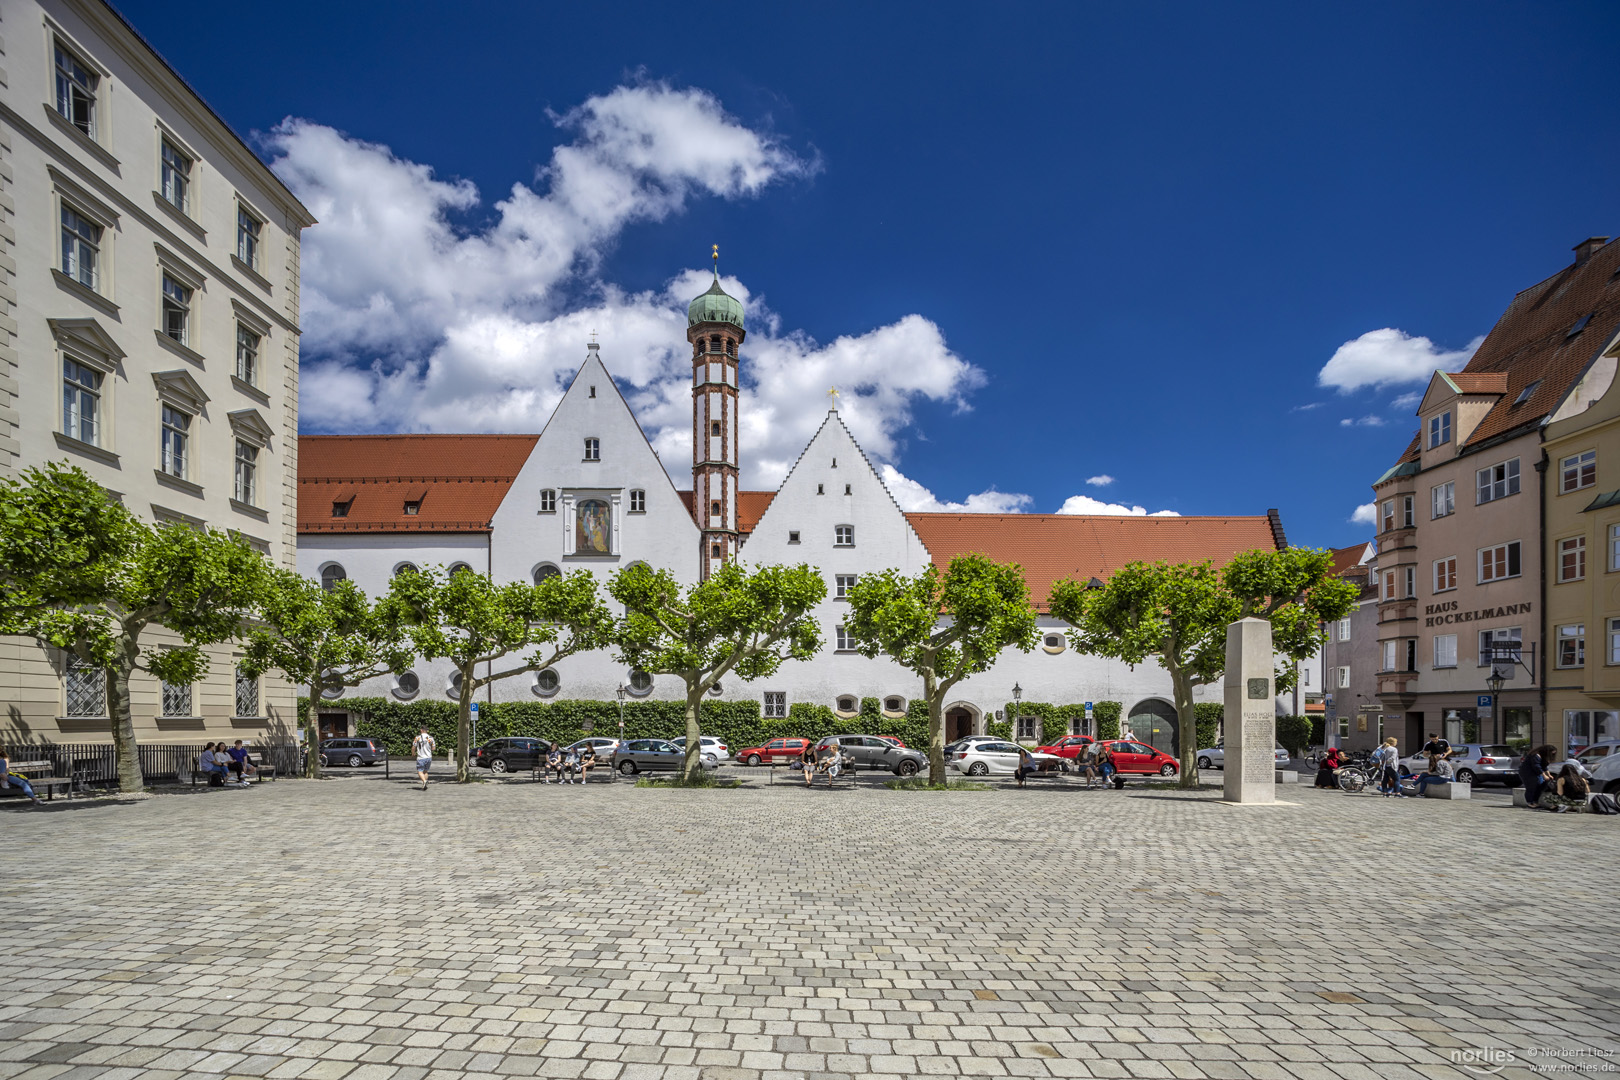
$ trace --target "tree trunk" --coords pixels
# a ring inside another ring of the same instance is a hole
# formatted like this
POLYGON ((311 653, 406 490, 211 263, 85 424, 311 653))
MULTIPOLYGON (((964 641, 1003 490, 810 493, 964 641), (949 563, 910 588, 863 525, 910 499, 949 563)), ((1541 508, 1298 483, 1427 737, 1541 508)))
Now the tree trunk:
POLYGON ((304 776, 309 779, 318 779, 322 776, 320 761, 320 739, 318 715, 318 704, 321 699, 322 686, 317 678, 310 685, 304 776))
POLYGON ((683 780, 689 782, 701 772, 701 763, 700 708, 703 691, 700 682, 694 681, 688 683, 685 714, 686 730, 686 742, 682 770, 683 780))
POLYGON ((1181 744, 1179 787, 1185 789, 1197 787, 1199 781, 1197 766, 1198 741, 1197 724, 1192 681, 1180 668, 1172 668, 1171 671, 1181 744))
POLYGON ((471 703, 477 688, 474 683, 473 664, 467 664, 461 671, 457 734, 456 759, 456 778, 458 783, 469 783, 471 778, 469 763, 471 720, 471 703))
POLYGON ((943 692, 932 673, 924 672, 924 691, 929 711, 930 732, 929 753, 929 785, 935 787, 944 787, 947 783, 944 755, 945 736, 943 710, 943 692))
POLYGON ((141 791, 144 785, 133 721, 129 687, 130 675, 134 667, 136 650, 133 642, 129 642, 118 662, 108 670, 107 695, 108 713, 114 747, 119 790, 128 793, 141 791))

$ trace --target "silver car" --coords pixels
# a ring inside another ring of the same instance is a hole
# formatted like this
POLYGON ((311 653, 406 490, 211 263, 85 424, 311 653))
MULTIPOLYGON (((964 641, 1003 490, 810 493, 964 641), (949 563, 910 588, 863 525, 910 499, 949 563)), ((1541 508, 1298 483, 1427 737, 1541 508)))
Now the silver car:
MULTIPOLYGON (((622 775, 631 776, 641 771, 673 771, 681 768, 685 758, 684 751, 668 741, 660 739, 631 739, 617 749, 612 762, 622 775)), ((708 755, 700 755, 699 764, 702 769, 711 770, 716 768, 716 761, 708 755)))
MULTIPOLYGON (((705 735, 700 737, 700 754, 706 758, 713 758, 717 764, 731 764, 732 758, 727 744, 718 738, 705 735)), ((681 736, 668 741, 684 752, 686 743, 686 736, 681 736)))
MULTIPOLYGON (((1518 769, 1520 760, 1506 744, 1479 744, 1466 743, 1452 745, 1452 755, 1447 759, 1454 770, 1454 777, 1458 782, 1474 784, 1499 783, 1511 787, 1519 783, 1518 769)), ((1420 752, 1402 759, 1402 763, 1413 775, 1421 775, 1428 770, 1428 755, 1420 752)))
MULTIPOLYGON (((1197 768, 1202 769, 1224 769, 1224 743, 1219 743, 1214 747, 1198 751, 1197 768)), ((1290 758, 1288 751, 1278 745, 1274 750, 1274 762, 1277 768, 1283 768, 1289 764, 1290 758)))

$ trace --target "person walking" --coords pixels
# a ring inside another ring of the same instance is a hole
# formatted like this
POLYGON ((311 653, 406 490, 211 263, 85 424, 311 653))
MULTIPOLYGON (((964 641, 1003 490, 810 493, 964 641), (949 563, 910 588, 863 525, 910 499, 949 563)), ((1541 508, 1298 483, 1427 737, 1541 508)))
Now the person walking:
POLYGON ((1548 770, 1549 764, 1556 758, 1557 752, 1556 748, 1550 745, 1542 745, 1531 750, 1522 758, 1519 770, 1520 779, 1525 789, 1525 798, 1528 806, 1533 808, 1537 806, 1544 787, 1553 780, 1548 770))
POLYGON ((1319 788, 1336 788, 1336 772, 1341 766, 1343 760, 1340 750, 1336 747, 1331 747, 1323 754, 1318 763, 1318 770, 1314 787, 1319 788))
POLYGON ((18 787, 30 801, 33 805, 38 806, 40 802, 27 779, 19 774, 11 773, 9 769, 9 760, 4 750, 0 748, 0 789, 8 789, 13 786, 18 787))
POLYGON ((413 741, 412 745, 413 753, 416 759, 416 769, 421 785, 421 790, 425 791, 428 785, 428 779, 433 757, 436 751, 436 741, 429 733, 426 727, 422 727, 418 735, 413 741))
POLYGON ((1376 755, 1380 778, 1380 791, 1384 796, 1405 797, 1405 793, 1400 790, 1399 778, 1397 765, 1398 761, 1397 741, 1395 737, 1387 737, 1376 755))

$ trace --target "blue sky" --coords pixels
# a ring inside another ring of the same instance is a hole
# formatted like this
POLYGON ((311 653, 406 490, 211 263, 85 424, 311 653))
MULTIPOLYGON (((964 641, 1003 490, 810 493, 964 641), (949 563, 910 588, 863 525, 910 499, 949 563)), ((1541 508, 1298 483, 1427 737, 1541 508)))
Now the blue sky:
POLYGON ((280 3, 270 26, 264 8, 124 0, 121 9, 231 124, 251 138, 324 219, 306 235, 306 430, 531 430, 544 418, 591 330, 676 475, 685 444, 681 301, 698 289, 712 242, 751 307, 747 357, 760 375, 743 441, 756 484, 770 484, 821 419, 827 381, 844 386, 846 416, 905 504, 1051 512, 1103 503, 1188 514, 1280 512, 1293 542, 1345 545, 1371 531, 1348 520, 1416 427, 1406 395, 1437 362, 1458 367, 1516 291, 1558 270, 1581 238, 1619 231, 1612 58, 1620 16, 1614 5, 862 5, 748 6, 280 3))

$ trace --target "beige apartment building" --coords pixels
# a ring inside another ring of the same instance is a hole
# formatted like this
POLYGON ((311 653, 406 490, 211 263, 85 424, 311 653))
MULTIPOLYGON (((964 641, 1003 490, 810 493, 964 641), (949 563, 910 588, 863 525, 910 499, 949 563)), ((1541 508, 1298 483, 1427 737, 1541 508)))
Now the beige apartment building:
MULTIPOLYGON (((236 530, 281 566, 295 566, 300 235, 314 220, 296 198, 116 11, 99 0, 0 0, 0 427, 0 475, 15 477, 28 467, 55 460, 79 465, 145 520, 236 530)), ((141 741, 196 742, 207 736, 251 738, 293 726, 295 690, 277 681, 239 678, 231 646, 214 649, 210 674, 196 685, 172 686, 141 676, 131 689, 141 741)), ((0 639, 0 743, 108 740, 103 674, 20 639, 0 639)))
MULTIPOLYGON (((1434 730, 1454 742, 1565 741, 1565 707, 1548 699, 1548 679, 1563 681, 1548 658, 1576 655, 1556 652, 1549 639, 1549 589, 1566 608, 1591 589, 1582 549, 1569 542, 1576 525, 1543 526, 1543 508, 1566 507, 1594 484, 1596 473, 1577 459, 1575 486, 1561 495, 1562 472, 1551 470, 1544 442, 1549 422, 1579 396, 1580 383, 1612 344, 1620 314, 1620 246, 1595 237, 1577 245, 1575 262, 1552 277, 1518 294, 1462 372, 1435 372, 1418 409, 1420 430, 1399 461, 1374 484, 1378 511, 1379 664, 1378 690, 1385 732, 1397 737, 1406 752, 1434 730), (1569 556, 1569 576, 1559 579, 1551 561, 1569 556), (1498 694, 1489 685, 1493 674, 1503 678, 1498 694)), ((1563 619, 1564 628, 1584 625, 1584 616, 1563 619)))

